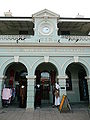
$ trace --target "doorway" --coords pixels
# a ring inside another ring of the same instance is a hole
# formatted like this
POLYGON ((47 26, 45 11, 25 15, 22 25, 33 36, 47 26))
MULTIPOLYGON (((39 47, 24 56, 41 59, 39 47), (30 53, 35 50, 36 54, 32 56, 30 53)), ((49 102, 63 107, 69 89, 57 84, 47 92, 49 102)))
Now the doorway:
POLYGON ((42 103, 46 102, 44 103, 49 103, 49 99, 50 85, 50 74, 46 71, 42 72, 41 73, 41 99, 42 103))
POLYGON ((86 102, 86 104, 89 100, 88 89, 87 79, 85 78, 87 75, 86 70, 84 65, 80 63, 71 63, 71 65, 70 63, 66 69, 66 74, 68 77, 66 80, 66 88, 68 97, 72 103, 77 102, 86 102))
POLYGON ((16 63, 14 62, 10 64, 6 67, 5 72, 6 79, 5 79, 3 87, 3 90, 10 90, 10 94, 11 98, 10 97, 10 101, 8 104, 8 99, 6 103, 5 104, 3 100, 2 104, 4 106, 8 105, 8 107, 21 107, 25 108, 26 107, 27 95, 27 81, 26 77, 27 73, 27 70, 24 64, 20 63, 16 63), (23 99, 22 97, 23 95, 23 99))
POLYGON ((51 63, 41 63, 36 69, 35 73, 36 77, 36 82, 35 89, 36 87, 35 98, 35 104, 36 108, 38 105, 39 107, 42 106, 47 106, 53 104, 54 104, 54 98, 53 89, 56 81, 56 77, 58 73, 56 67, 51 63))

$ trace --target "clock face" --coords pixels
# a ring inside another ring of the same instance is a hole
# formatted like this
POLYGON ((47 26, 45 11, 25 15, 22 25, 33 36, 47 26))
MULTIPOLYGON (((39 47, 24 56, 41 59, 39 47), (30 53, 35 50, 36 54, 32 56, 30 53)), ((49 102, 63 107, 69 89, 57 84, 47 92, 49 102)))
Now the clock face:
POLYGON ((39 25, 39 29, 38 27, 40 34, 45 35, 50 35, 52 33, 53 29, 53 25, 51 23, 47 22, 43 22, 39 25))
POLYGON ((47 34, 51 31, 50 30, 48 26, 46 26, 42 28, 42 32, 46 34, 47 34))

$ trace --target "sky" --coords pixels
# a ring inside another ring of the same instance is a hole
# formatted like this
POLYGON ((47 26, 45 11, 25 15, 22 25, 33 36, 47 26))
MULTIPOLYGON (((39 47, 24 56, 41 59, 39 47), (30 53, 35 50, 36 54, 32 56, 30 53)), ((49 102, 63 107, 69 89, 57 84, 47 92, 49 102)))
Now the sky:
POLYGON ((47 9, 53 12, 58 14, 62 17, 73 17, 71 18, 77 17, 75 16, 79 13, 80 15, 84 15, 85 18, 90 18, 90 0, 0 0, 0 16, 4 16, 4 12, 8 12, 9 10, 11 11, 13 16, 24 16, 22 17, 26 16, 31 17, 32 15, 33 14, 44 9, 47 9))

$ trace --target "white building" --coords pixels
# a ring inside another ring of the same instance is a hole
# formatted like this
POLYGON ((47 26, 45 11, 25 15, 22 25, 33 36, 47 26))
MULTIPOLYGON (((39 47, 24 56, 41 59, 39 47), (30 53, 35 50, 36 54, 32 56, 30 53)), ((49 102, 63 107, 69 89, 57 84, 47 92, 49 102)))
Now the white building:
MULTIPOLYGON (((60 96, 62 97, 63 94, 67 95, 71 103, 77 103, 86 102, 90 103, 90 35, 90 18, 83 18, 79 17, 75 18, 62 18, 57 14, 45 9, 32 15, 32 17, 13 17, 11 14, 7 16, 7 12, 5 17, 0 17, 0 92, 4 86, 14 88, 16 89, 16 95, 14 103, 16 103, 19 107, 20 99, 20 88, 23 84, 26 88, 25 97, 25 106, 23 107, 30 108, 34 108, 38 100, 43 107, 44 104, 48 105, 53 103, 53 97, 52 90, 54 85, 58 80, 60 87, 60 96), (40 90, 38 93, 37 85, 40 84, 40 90), (39 93, 39 98, 37 97, 39 93)), ((2 98, 0 98, 0 106, 2 106, 2 98)))

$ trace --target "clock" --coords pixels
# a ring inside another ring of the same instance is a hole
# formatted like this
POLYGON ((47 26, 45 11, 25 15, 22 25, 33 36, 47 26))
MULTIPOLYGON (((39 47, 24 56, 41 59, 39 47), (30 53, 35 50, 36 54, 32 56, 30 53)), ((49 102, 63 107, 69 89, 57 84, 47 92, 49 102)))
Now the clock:
POLYGON ((45 35, 50 35, 53 31, 53 25, 51 23, 47 22, 43 22, 39 25, 38 29, 40 33, 40 34, 45 35))
POLYGON ((42 29, 42 32, 46 34, 48 34, 50 32, 50 28, 48 26, 44 26, 42 29))

